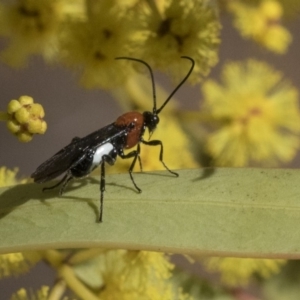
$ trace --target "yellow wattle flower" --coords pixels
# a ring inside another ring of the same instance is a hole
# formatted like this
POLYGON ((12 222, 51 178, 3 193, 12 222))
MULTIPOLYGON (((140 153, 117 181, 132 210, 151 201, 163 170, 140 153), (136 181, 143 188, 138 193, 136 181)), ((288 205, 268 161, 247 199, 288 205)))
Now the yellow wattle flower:
POLYGON ((98 271, 102 274, 104 289, 100 291, 99 298, 105 300, 110 300, 114 299, 123 300, 184 300, 192 300, 192 298, 181 291, 171 280, 171 271, 174 267, 168 260, 165 254, 156 252, 138 251, 112 250, 102 255, 103 262, 101 264, 102 268, 98 271))
POLYGON ((286 262, 285 260, 262 259, 246 258, 225 258, 214 257, 210 258, 204 259, 204 264, 209 271, 218 272, 221 274, 221 280, 226 284, 231 286, 235 286, 244 285, 248 284, 252 276, 257 274, 264 278, 267 278, 274 274, 279 273, 281 268, 286 262))
POLYGON ((0 168, 0 187, 12 186, 13 185, 21 184, 25 183, 29 181, 30 180, 26 178, 22 179, 18 179, 17 177, 18 169, 19 168, 9 169, 3 166, 1 167, 0 168))
POLYGON ((239 0, 228 1, 228 9, 234 14, 234 24, 244 38, 251 38, 266 48, 279 54, 283 54, 287 51, 288 47, 292 41, 292 37, 289 31, 281 25, 281 21, 283 14, 282 4, 276 0, 262 0, 259 5, 250 2, 246 3, 239 0))
POLYGON ((41 54, 47 60, 53 60, 57 54, 59 46, 59 34, 61 27, 65 20, 69 20, 75 18, 82 18, 84 11, 83 0, 18 0, 0 6, 0 35, 9 37, 9 42, 7 46, 0 54, 3 61, 14 67, 21 67, 25 65, 29 56, 35 54, 41 54))
POLYGON ((245 62, 235 62, 227 64, 224 68, 222 76, 222 84, 209 80, 203 84, 204 104, 204 109, 218 124, 209 136, 207 144, 207 150, 218 166, 246 166, 252 163, 259 163, 269 165, 276 165, 279 161, 284 162, 290 161, 295 157, 300 145, 299 135, 300 131, 300 114, 298 102, 298 90, 287 81, 283 79, 283 75, 265 63, 254 60, 249 60, 245 62))
POLYGON ((0 255, 0 278, 19 275, 20 274, 28 272, 32 266, 36 264, 36 262, 40 260, 40 255, 36 252, 26 252, 22 253, 16 253, 4 254, 0 255))
POLYGON ((47 128, 47 123, 43 119, 45 113, 43 107, 39 104, 34 102, 32 97, 26 96, 22 96, 17 100, 11 100, 8 105, 7 111, 6 122, 8 130, 16 136, 22 142, 28 142, 32 139, 34 134, 44 134, 47 128))
POLYGON ((173 79, 177 81, 183 77, 186 72, 186 64, 179 58, 183 55, 192 57, 195 61, 195 67, 192 74, 189 78, 189 82, 196 83, 208 74, 210 70, 218 61, 218 48, 220 41, 220 23, 217 16, 216 9, 213 3, 209 3, 204 0, 193 1, 187 0, 172 0, 162 2, 159 14, 155 9, 145 6, 139 17, 142 23, 146 38, 143 46, 140 50, 142 58, 155 68, 168 72, 173 79))
POLYGON ((65 25, 60 35, 61 59, 62 63, 71 68, 81 72, 81 84, 87 88, 114 88, 124 82, 134 71, 129 62, 121 60, 116 61, 115 58, 121 56, 129 56, 139 44, 138 33, 137 34, 139 24, 134 14, 135 11, 125 4, 119 6, 118 2, 107 0, 95 2, 91 2, 90 13, 87 19, 72 20, 65 25))

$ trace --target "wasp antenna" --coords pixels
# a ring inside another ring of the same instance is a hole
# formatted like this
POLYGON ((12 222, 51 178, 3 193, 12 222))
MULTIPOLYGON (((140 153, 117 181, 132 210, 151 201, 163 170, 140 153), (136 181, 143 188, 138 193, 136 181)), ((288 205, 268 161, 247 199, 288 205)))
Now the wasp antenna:
POLYGON ((145 65, 148 69, 150 73, 152 83, 153 99, 153 113, 156 114, 157 114, 156 109, 156 91, 155 86, 153 73, 151 68, 149 64, 148 64, 144 61, 140 59, 128 57, 116 57, 115 59, 119 60, 120 59, 125 59, 134 61, 139 62, 145 65))
POLYGON ((158 115, 161 111, 169 101, 172 97, 177 91, 185 82, 188 78, 192 72, 195 64, 195 62, 191 57, 185 56, 181 56, 181 58, 184 58, 190 60, 192 63, 191 67, 189 71, 185 77, 183 79, 173 91, 165 101, 161 107, 155 112, 157 113, 158 115))

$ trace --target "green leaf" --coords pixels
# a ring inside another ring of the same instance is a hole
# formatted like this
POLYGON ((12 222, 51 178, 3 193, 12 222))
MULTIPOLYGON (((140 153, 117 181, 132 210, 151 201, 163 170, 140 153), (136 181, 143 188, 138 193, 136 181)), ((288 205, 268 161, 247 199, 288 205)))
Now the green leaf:
POLYGON ((192 169, 179 171, 179 179, 166 172, 140 173, 134 174, 135 181, 143 191, 140 195, 135 191, 128 174, 107 176, 104 204, 104 223, 97 223, 99 211, 99 180, 95 178, 75 181, 62 197, 58 197, 57 189, 42 193, 42 185, 29 184, 0 189, 0 253, 34 249, 90 247, 140 249, 181 253, 200 254, 220 256, 263 257, 300 257, 300 170, 264 169, 222 168, 224 169, 192 169))

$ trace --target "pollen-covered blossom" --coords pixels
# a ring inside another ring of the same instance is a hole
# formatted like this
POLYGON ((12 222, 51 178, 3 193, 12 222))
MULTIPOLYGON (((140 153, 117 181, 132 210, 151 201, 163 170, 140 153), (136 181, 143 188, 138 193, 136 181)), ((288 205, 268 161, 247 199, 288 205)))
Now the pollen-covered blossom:
POLYGON ((120 300, 179 300, 191 300, 191 298, 174 285, 170 279, 173 266, 168 261, 165 254, 161 253, 138 251, 112 250, 100 255, 99 271, 102 277, 103 287, 99 294, 100 299, 105 300, 117 299, 120 300))
POLYGON ((253 60, 249 60, 245 62, 236 62, 230 63, 224 68, 221 85, 211 80, 207 81, 203 86, 204 100, 204 109, 216 122, 218 127, 208 136, 207 150, 214 159, 217 166, 245 166, 253 162, 274 165, 280 161, 287 162, 293 159, 299 147, 300 115, 298 104, 298 91, 289 82, 283 79, 283 75, 265 63, 253 60))
POLYGON ((195 83, 200 81, 201 77, 206 76, 210 70, 218 61, 217 49, 220 42, 219 36, 220 30, 220 25, 212 3, 204 0, 193 1, 189 0, 169 0, 163 2, 161 11, 157 10, 153 8, 145 7, 141 15, 147 38, 141 50, 141 55, 147 62, 161 70, 169 72, 176 81, 186 73, 186 63, 179 58, 182 56, 191 56, 195 61, 195 68, 188 81, 195 83))
POLYGON ((268 278, 272 275, 280 272, 281 268, 286 262, 285 260, 262 259, 244 258, 224 258, 215 257, 211 258, 204 259, 204 263, 208 270, 215 272, 220 272, 221 276, 221 280, 226 284, 232 286, 246 285, 250 280, 253 275, 259 275, 264 278, 268 278))
POLYGON ((124 60, 115 60, 116 57, 127 56, 133 51, 135 43, 133 38, 135 35, 136 21, 133 17, 132 11, 125 5, 118 5, 116 1, 104 0, 92 5, 93 10, 88 15, 87 19, 67 23, 60 36, 61 41, 62 59, 63 63, 70 67, 81 71, 81 82, 85 87, 92 88, 98 87, 107 88, 112 88, 126 80, 134 70, 130 66, 131 64, 124 60))
POLYGON ((7 127, 11 133, 17 136, 18 139, 22 142, 28 142, 32 139, 34 134, 44 134, 47 128, 47 123, 43 119, 44 115, 45 115, 43 107, 39 104, 34 102, 32 97, 26 96, 22 96, 17 100, 11 100, 8 105, 7 112, 7 127))
POLYGON ((228 8, 233 13, 235 18, 234 23, 244 37, 251 38, 268 49, 281 54, 286 52, 288 47, 292 40, 292 36, 286 28, 281 25, 281 22, 283 11, 281 4, 276 0, 262 0, 259 4, 235 0, 228 2, 228 8))
POLYGON ((13 275, 17 275, 23 273, 28 272, 30 269, 40 258, 39 254, 36 252, 26 252, 22 253, 13 253, 0 255, 0 278, 5 277, 7 277, 13 275))
POLYGON ((0 5, 0 35, 8 36, 8 46, 1 54, 1 58, 7 63, 13 66, 18 67, 24 65, 29 55, 34 54, 42 54, 47 59, 51 59, 56 55, 58 46, 58 34, 61 23, 65 18, 70 18, 70 15, 82 16, 82 7, 83 0, 17 0, 12 3, 0 5))

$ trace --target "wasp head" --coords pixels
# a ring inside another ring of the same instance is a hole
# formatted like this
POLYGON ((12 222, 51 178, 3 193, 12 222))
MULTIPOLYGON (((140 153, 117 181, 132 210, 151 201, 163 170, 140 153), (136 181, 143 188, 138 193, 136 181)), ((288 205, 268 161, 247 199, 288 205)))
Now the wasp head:
POLYGON ((156 128, 156 127, 159 122, 159 118, 157 114, 147 111, 143 113, 144 121, 145 126, 148 128, 150 135, 151 137, 151 135, 156 128))

